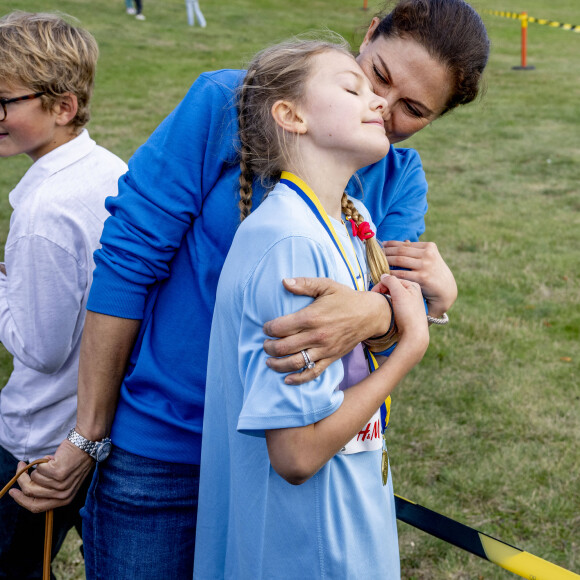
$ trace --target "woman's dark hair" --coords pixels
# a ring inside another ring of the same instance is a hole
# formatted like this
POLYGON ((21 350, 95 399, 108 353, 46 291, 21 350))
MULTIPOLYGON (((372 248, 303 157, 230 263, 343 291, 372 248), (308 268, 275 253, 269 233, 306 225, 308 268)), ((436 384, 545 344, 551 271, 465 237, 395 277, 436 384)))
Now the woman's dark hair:
POLYGON ((477 97, 481 87, 481 77, 488 60, 490 44, 483 21, 474 9, 463 0, 399 0, 389 14, 379 14, 380 22, 374 31, 371 39, 396 37, 412 39, 425 48, 432 57, 446 67, 452 78, 451 95, 442 114, 460 105, 469 103, 477 97))

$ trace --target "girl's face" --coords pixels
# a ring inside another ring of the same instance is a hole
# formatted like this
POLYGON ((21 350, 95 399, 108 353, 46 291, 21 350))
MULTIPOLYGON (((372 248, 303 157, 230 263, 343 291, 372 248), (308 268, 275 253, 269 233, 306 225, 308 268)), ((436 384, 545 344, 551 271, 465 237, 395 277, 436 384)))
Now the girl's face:
POLYGON ((304 122, 304 127, 309 144, 315 147, 317 159, 321 160, 326 156, 355 171, 380 159, 388 153, 389 141, 385 134, 383 117, 388 116, 386 100, 374 93, 371 84, 355 60, 350 55, 337 51, 330 50, 315 56, 311 72, 306 83, 304 101, 299 107, 299 116, 304 122))
POLYGON ((369 40, 380 21, 375 17, 360 47, 360 52, 357 61, 372 84, 375 92, 387 100, 390 110, 390 116, 385 117, 385 130, 391 143, 398 143, 410 137, 441 115, 451 95, 452 80, 445 66, 428 54, 424 47, 412 39, 396 37, 389 38, 379 37, 373 41, 369 40))

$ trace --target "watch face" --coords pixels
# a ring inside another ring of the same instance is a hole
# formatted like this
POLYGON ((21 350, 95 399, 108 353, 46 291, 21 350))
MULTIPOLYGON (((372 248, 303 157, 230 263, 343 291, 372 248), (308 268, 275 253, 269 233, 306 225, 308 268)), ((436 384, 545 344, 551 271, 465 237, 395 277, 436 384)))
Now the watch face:
POLYGON ((112 449, 112 445, 110 441, 106 441, 100 444, 96 450, 96 454, 95 458, 97 462, 104 461, 109 455, 112 449))

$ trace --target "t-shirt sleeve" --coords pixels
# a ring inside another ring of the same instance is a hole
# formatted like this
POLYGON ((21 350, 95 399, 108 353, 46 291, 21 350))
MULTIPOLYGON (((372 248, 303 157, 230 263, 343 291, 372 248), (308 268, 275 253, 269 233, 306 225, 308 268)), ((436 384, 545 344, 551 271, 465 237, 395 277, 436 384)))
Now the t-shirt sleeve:
POLYGON ((378 239, 383 241, 394 240, 405 241, 403 240, 417 241, 425 230, 425 222, 424 218, 428 208, 427 201, 427 191, 428 187, 419 154, 414 149, 393 149, 398 158, 393 155, 387 173, 387 181, 392 173, 394 202, 389 208, 388 213, 384 216, 373 216, 378 232, 378 239))
POLYGON ((222 175, 224 164, 232 163, 235 157, 237 128, 234 95, 234 88, 240 73, 236 71, 230 71, 223 78, 229 82, 219 82, 213 74, 204 74, 196 81, 180 105, 166 118, 143 146, 139 148, 129 163, 129 172, 119 179, 119 195, 107 199, 106 206, 111 215, 106 221, 101 241, 103 247, 95 253, 96 270, 88 305, 89 310, 125 318, 142 319, 147 295, 151 286, 169 276, 171 262, 181 244, 183 237, 201 211, 205 198, 212 190, 222 175))
POLYGON ((314 423, 333 413, 342 403, 343 395, 338 386, 343 377, 343 369, 341 361, 334 362, 317 378, 303 385, 295 386, 284 384, 285 376, 268 368, 266 364, 267 356, 263 349, 263 341, 267 338, 262 329, 264 321, 297 311, 312 302, 310 297, 295 296, 284 289, 281 280, 292 276, 325 277, 332 275, 329 269, 329 257, 321 246, 304 237, 291 237, 280 241, 268 251, 253 272, 244 288, 242 300, 243 313, 238 348, 238 363, 244 388, 244 400, 237 427, 239 431, 249 434, 263 436, 266 429, 297 427, 314 423))

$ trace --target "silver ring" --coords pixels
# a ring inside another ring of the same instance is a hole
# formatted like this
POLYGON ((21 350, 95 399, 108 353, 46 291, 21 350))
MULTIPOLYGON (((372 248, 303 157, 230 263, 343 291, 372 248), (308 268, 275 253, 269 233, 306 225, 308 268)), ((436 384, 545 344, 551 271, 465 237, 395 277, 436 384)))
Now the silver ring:
POLYGON ((316 363, 311 360, 306 350, 302 350, 300 351, 304 359, 305 366, 301 370, 312 369, 314 368, 316 363))

